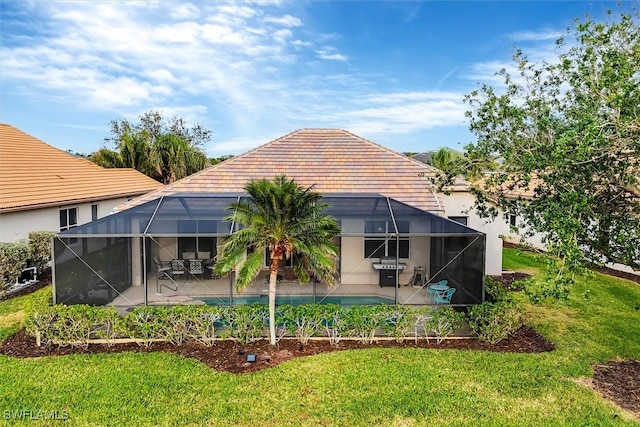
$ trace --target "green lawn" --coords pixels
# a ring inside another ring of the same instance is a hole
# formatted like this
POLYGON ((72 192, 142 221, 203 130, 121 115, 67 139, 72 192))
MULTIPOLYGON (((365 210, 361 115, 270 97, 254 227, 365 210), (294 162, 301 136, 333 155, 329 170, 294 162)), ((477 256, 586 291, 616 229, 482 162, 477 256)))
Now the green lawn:
MULTIPOLYGON (((640 285, 595 273, 579 279, 568 304, 556 303, 527 307, 527 322, 557 344, 557 351, 544 354, 503 354, 475 351, 442 351, 415 349, 377 349, 332 353, 294 360, 265 371, 241 376, 213 371, 197 361, 169 354, 145 354, 81 355, 21 360, 0 356, 0 423, 14 423, 6 420, 8 410, 67 411, 70 425, 238 425, 242 426, 355 425, 407 426, 430 425, 515 425, 519 426, 570 425, 640 425, 580 382, 592 375, 591 364, 612 359, 640 358, 640 285)), ((0 340, 19 328, 22 312, 27 311, 34 297, 25 297, 0 304, 0 340)), ((505 249, 505 268, 536 273, 539 264, 532 254, 505 249)), ((45 290, 35 295, 42 300, 45 290)))

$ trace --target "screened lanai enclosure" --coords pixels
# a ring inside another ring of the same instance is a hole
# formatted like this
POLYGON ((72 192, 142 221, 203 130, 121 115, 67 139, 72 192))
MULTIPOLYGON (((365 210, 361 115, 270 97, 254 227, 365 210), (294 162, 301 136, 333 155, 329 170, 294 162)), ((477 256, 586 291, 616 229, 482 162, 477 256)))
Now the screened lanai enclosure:
MULTIPOLYGON (((61 233, 53 240, 53 277, 55 303, 109 305, 124 308, 141 305, 204 304, 225 305, 267 302, 269 254, 264 255, 263 270, 252 284, 239 293, 234 287, 234 276, 218 277, 213 273, 218 247, 238 226, 225 220, 230 214, 229 205, 248 196, 237 194, 203 194, 197 193, 166 196, 61 233)), ((278 275, 277 304, 317 303, 362 304, 448 304, 456 306, 473 305, 484 301, 485 234, 440 216, 420 210, 382 195, 342 194, 323 196, 328 206, 326 212, 336 218, 342 230, 335 240, 341 252, 337 264, 338 284, 332 288, 321 282, 300 283, 286 261, 278 275)))

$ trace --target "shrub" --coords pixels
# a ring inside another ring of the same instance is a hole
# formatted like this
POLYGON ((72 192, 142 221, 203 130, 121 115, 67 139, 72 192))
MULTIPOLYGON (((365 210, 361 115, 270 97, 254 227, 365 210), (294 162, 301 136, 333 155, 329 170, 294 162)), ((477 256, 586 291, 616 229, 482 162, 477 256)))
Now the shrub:
POLYGON ((241 305, 230 307, 225 307, 222 311, 222 320, 227 328, 227 335, 237 340, 242 344, 246 344, 260 339, 264 336, 268 323, 269 314, 267 306, 256 304, 250 305, 241 305))
POLYGON ((345 328, 348 332, 350 336, 355 336, 359 337, 361 343, 370 344, 374 341, 375 335, 377 330, 383 327, 385 317, 384 306, 363 306, 353 306, 345 310, 343 317, 345 324, 345 328))
POLYGON ((89 339, 100 338, 111 340, 118 336, 122 329, 121 321, 117 312, 114 308, 97 307, 85 305, 74 305, 70 306, 56 305, 39 310, 32 314, 27 321, 27 332, 36 338, 38 345, 44 344, 49 345, 54 343, 60 346, 87 347, 89 339))
POLYGON ((435 307, 430 317, 430 318, 425 321, 424 325, 428 331, 431 331, 435 334, 437 343, 440 343, 455 330, 463 326, 465 318, 464 314, 460 312, 456 312, 454 308, 450 306, 435 307))
POLYGON ((216 334, 216 324, 219 323, 222 318, 222 309, 214 306, 191 306, 190 326, 188 330, 188 337, 199 343, 208 346, 213 345, 216 334))
POLYGON ((132 338, 141 339, 141 345, 148 346, 153 339, 168 339, 165 335, 168 327, 168 322, 167 318, 169 313, 169 308, 158 306, 146 306, 144 307, 136 307, 134 310, 127 314, 124 320, 128 333, 132 338))
POLYGON ((328 337, 330 344, 337 345, 345 333, 347 333, 348 324, 345 319, 345 310, 342 306, 335 304, 326 304, 319 307, 323 321, 323 325, 328 337))
POLYGON ((110 346, 113 344, 113 340, 119 337, 124 333, 126 333, 126 329, 124 321, 114 307, 92 307, 95 312, 94 317, 94 321, 91 333, 95 335, 98 338, 107 340, 107 345, 110 346))
POLYGON ((57 310, 52 307, 47 307, 33 313, 27 318, 26 327, 27 333, 35 338, 37 347, 44 345, 49 346, 54 342, 56 338, 54 331, 53 325, 58 315, 57 310))
POLYGON ((51 259, 51 240, 55 233, 47 231, 37 231, 29 233, 28 253, 28 257, 34 267, 36 267, 38 272, 41 273, 47 268, 51 259))
POLYGON ((496 279, 490 276, 485 276, 485 288, 488 299, 491 302, 496 302, 508 300, 512 300, 512 295, 503 283, 496 279))
POLYGON ((467 316, 470 328, 479 340, 488 342, 494 344, 506 338, 522 325, 522 310, 520 306, 513 303, 505 302, 492 303, 487 302, 474 306, 470 309, 467 316))
POLYGON ((383 317, 382 326, 383 330, 387 335, 395 338, 397 342, 402 342, 414 325, 414 311, 406 306, 397 306, 391 305, 389 306, 385 306, 382 311, 383 317))
POLYGON ((295 306, 288 305, 279 307, 278 319, 278 323, 282 325, 286 328, 288 332, 297 337, 301 344, 307 344, 310 338, 320 332, 323 327, 323 312, 321 306, 316 304, 306 304, 295 306))
POLYGON ((27 266, 27 246, 19 242, 14 243, 0 243, 0 292, 3 291, 16 282, 22 271, 27 266))
POLYGON ((431 319, 433 315, 433 310, 430 306, 425 306, 415 311, 414 316, 414 324, 413 322, 415 340, 417 344, 418 339, 421 335, 420 330, 422 333, 428 342, 429 336, 429 330, 428 323, 431 319))

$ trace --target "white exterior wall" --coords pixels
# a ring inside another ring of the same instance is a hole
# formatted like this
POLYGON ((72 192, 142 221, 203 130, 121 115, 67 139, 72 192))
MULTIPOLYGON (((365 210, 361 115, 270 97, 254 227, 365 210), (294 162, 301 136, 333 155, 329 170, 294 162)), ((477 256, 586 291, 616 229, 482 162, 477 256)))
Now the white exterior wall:
POLYGON ((115 207, 127 201, 127 198, 116 198, 118 199, 101 200, 88 203, 76 204, 47 208, 35 209, 31 210, 5 213, 0 214, 0 242, 13 242, 23 240, 26 244, 30 232, 35 231, 47 231, 60 232, 60 220, 59 213, 60 209, 64 209, 78 207, 78 225, 82 225, 91 221, 91 205, 98 204, 98 217, 101 218, 110 214, 115 207))
POLYGON ((475 198, 470 192, 454 192, 449 195, 439 194, 445 209, 445 216, 449 217, 454 216, 466 216, 468 219, 467 226, 471 228, 486 234, 486 247, 485 274, 492 275, 501 275, 502 271, 502 251, 503 241, 499 236, 509 234, 509 226, 501 216, 492 221, 481 218, 473 208, 475 198))

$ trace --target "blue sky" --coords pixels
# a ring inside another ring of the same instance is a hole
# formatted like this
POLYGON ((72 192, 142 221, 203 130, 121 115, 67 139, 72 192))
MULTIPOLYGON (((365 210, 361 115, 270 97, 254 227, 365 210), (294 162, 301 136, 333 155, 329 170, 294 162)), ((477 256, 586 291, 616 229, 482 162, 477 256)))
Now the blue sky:
POLYGON ((88 154, 98 149, 109 134, 109 120, 123 118, 135 121, 141 113, 155 108, 168 116, 178 115, 213 131, 213 137, 206 150, 210 156, 240 153, 299 128, 326 127, 346 129, 395 150, 420 152, 444 146, 460 149, 473 139, 465 123, 463 96, 483 83, 498 84, 493 74, 502 67, 510 68, 514 43, 535 60, 553 59, 556 40, 576 18, 587 13, 600 20, 607 8, 617 8, 613 1, 494 1, 257 1, 253 2, 195 1, 0 1, 1 38, 0 43, 0 119, 59 148, 88 154))

